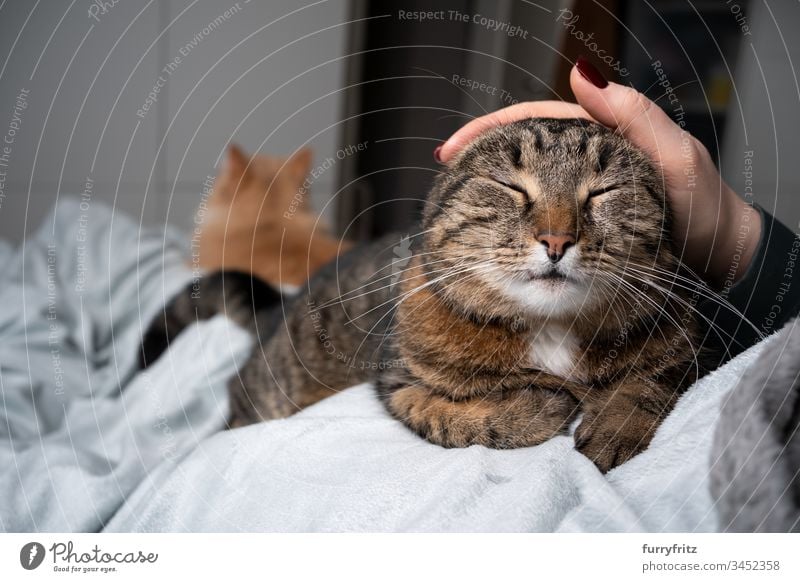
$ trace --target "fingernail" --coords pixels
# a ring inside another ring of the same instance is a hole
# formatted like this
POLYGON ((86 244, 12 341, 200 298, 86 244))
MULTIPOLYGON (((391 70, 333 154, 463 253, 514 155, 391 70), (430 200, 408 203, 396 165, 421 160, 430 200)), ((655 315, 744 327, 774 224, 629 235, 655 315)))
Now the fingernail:
POLYGON ((608 86, 608 82, 600 72, 591 62, 581 55, 578 58, 576 62, 576 66, 581 76, 598 88, 604 88, 608 86))
POLYGON ((441 154, 442 146, 440 145, 435 148, 433 154, 434 160, 438 163, 442 164, 441 154))

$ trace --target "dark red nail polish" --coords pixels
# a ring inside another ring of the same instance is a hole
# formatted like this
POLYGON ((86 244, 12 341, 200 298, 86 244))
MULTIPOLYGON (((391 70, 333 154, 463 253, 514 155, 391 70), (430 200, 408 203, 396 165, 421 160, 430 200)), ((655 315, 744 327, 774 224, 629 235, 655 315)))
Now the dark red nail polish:
POLYGON ((608 86, 608 82, 596 67, 582 55, 577 58, 576 66, 579 72, 584 78, 595 86, 602 89, 608 86))
POLYGON ((442 162, 441 156, 441 152, 442 146, 441 145, 436 147, 433 153, 433 156, 436 162, 441 164, 442 162))

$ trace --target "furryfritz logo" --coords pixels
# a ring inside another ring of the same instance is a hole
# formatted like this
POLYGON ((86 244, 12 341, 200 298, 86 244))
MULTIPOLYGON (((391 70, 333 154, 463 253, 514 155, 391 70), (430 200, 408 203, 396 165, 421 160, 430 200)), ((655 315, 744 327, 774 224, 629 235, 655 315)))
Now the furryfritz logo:
POLYGON ((43 545, 37 542, 29 542, 23 546, 20 552, 20 562, 22 567, 27 570, 33 570, 40 566, 45 557, 45 549, 43 545))

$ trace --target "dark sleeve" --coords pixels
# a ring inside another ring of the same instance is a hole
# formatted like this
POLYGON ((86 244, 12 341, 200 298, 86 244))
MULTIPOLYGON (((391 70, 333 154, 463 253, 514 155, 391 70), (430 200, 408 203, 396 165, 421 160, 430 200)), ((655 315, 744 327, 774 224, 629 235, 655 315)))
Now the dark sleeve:
POLYGON ((755 253, 745 273, 737 282, 721 292, 721 296, 729 302, 731 307, 720 306, 718 302, 707 300, 698 303, 698 310, 712 321, 713 325, 706 324, 704 347, 709 349, 713 359, 712 368, 720 365, 753 345, 766 336, 778 330, 790 319, 800 313, 800 277, 800 263, 800 238, 771 215, 758 206, 753 206, 760 214, 762 222, 761 236, 755 253))

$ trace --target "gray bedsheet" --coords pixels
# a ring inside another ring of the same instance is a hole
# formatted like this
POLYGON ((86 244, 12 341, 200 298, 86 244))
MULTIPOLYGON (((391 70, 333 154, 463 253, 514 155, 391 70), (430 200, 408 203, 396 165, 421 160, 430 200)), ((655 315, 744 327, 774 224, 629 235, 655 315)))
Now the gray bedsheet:
POLYGON ((146 374, 137 374, 135 364, 142 323, 147 323, 163 299, 184 285, 192 274, 184 264, 185 252, 172 232, 140 231, 136 223, 96 202, 87 207, 74 199, 62 201, 35 234, 16 250, 3 246, 0 282, 0 397, 0 529, 7 531, 100 531, 156 466, 174 466, 205 437, 220 429, 226 414, 225 379, 236 370, 233 357, 247 349, 248 337, 221 318, 204 324, 174 346, 185 363, 174 367, 166 359, 146 374), (212 352, 203 366, 207 351, 212 352))

